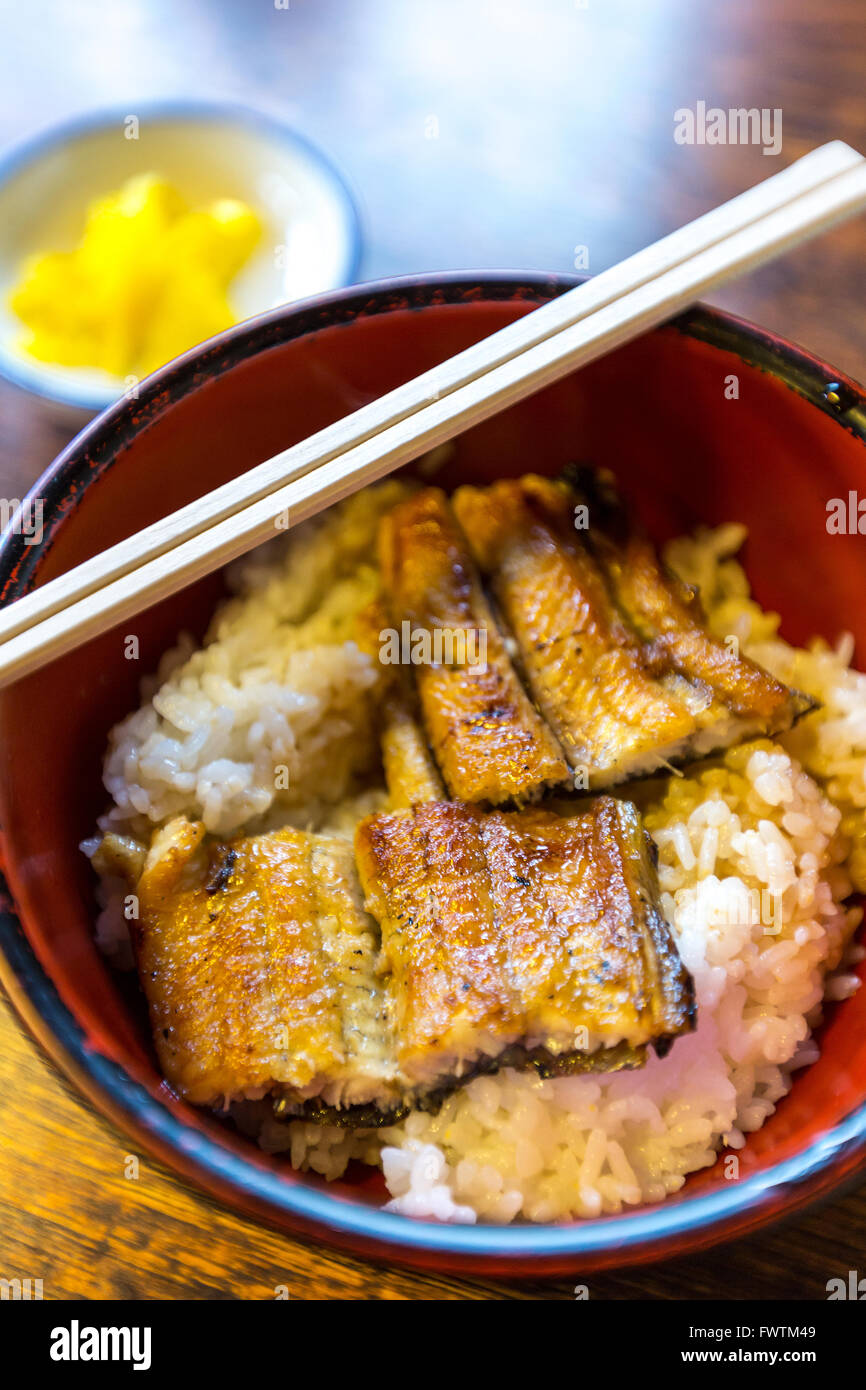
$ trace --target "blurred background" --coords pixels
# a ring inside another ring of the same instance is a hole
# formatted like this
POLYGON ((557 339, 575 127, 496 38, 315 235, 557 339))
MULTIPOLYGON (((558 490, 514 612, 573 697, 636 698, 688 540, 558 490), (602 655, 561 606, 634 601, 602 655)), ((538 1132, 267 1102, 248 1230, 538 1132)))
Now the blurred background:
MULTIPOLYGON (((1 0, 3 43, 0 53, 0 153, 60 122, 106 107, 131 113, 150 102, 198 99, 248 104, 289 124, 319 147, 342 172, 360 209, 363 240, 358 279, 445 268, 601 269, 774 171, 827 138, 839 137, 866 149, 866 99, 862 78, 866 45, 863 0, 728 0, 721 6, 691 0, 125 0, 72 0, 46 8, 1 0), (674 142, 674 111, 700 101, 711 107, 759 107, 783 112, 782 153, 767 157, 759 145, 681 145, 674 142)), ((855 376, 866 377, 866 326, 858 304, 865 287, 863 222, 853 222, 720 293, 716 301, 792 337, 855 376)), ((0 381, 0 492, 20 495, 73 431, 32 398, 0 381)))

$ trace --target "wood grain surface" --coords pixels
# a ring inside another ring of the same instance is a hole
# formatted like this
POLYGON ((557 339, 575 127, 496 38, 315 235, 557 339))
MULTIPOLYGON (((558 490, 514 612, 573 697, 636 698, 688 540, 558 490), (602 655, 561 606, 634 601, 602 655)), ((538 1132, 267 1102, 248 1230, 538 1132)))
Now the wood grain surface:
MULTIPOLYGON (((124 0, 122 28, 105 22, 105 5, 81 0, 74 7, 7 7, 0 64, 0 145, 91 105, 124 105, 177 93, 252 101, 282 114, 330 150, 359 191, 366 230, 365 277, 433 268, 511 266, 568 270, 581 244, 595 272, 780 167, 826 138, 841 137, 866 151, 866 7, 861 0, 729 0, 722 6, 678 0, 506 0, 493 6, 480 0, 293 0, 288 12, 232 0, 175 8, 165 0, 124 0), (672 141, 673 112, 697 102, 783 110, 784 150, 777 160, 752 147, 682 147, 672 141), (200 55, 192 78, 189 53, 200 55)), ((297 1299, 571 1299, 575 1281, 504 1282, 425 1275, 373 1264, 289 1239, 217 1205, 141 1154, 138 1179, 123 1176, 129 1143, 78 1098, 0 1002, 0 1276, 42 1278, 48 1299, 270 1299, 281 1284, 297 1299)), ((866 1266, 866 1187, 798 1221, 703 1256, 586 1278, 591 1298, 813 1299, 825 1297, 826 1280, 866 1266)), ((866 227, 860 219, 724 291, 715 301, 798 340, 854 376, 866 380, 866 227)), ((29 398, 0 384, 0 493, 18 497, 70 436, 29 398)))

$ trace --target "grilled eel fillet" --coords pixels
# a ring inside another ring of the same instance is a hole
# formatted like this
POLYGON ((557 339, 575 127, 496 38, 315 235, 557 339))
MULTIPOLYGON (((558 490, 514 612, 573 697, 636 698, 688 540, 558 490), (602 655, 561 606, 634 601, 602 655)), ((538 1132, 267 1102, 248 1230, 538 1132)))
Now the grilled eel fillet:
POLYGON ((573 772, 583 774, 582 786, 597 789, 715 752, 747 738, 783 732, 814 704, 708 633, 698 597, 663 569, 650 542, 630 524, 610 494, 590 497, 588 530, 575 530, 575 508, 585 498, 566 482, 531 475, 482 488, 461 487, 453 498, 454 509, 519 651, 519 666, 538 707, 557 736, 573 772))
POLYGON ((379 923, 389 978, 399 1071, 414 1090, 440 1087, 447 1081, 501 1065, 536 1066, 545 1073, 641 1065, 650 1042, 661 1052, 694 1024, 694 989, 658 907, 653 849, 634 805, 602 796, 581 815, 564 818, 543 809, 489 813, 462 803, 427 803, 409 811, 376 815, 360 823, 356 837, 357 860, 368 908, 379 923))
POLYGON ((463 634, 464 650, 470 650, 470 635, 485 634, 485 660, 452 665, 431 663, 412 666, 426 735, 450 796, 464 801, 494 803, 529 801, 567 778, 568 768, 554 735, 528 699, 515 672, 483 592, 466 543, 443 491, 431 487, 414 495, 383 516, 379 532, 383 592, 395 630, 408 623, 412 639, 442 630, 452 635, 463 634))
POLYGON ((391 810, 405 809, 420 803, 444 799, 442 783, 428 748, 409 692, 399 686, 388 691, 383 697, 380 726, 380 742, 385 778, 391 810))
POLYGON ((138 883, 139 915, 133 934, 140 977, 147 997, 156 1049, 165 1076, 183 1097, 197 1104, 218 1105, 240 1097, 255 1098, 278 1088, 302 1102, 311 1095, 330 1105, 362 1105, 373 1100, 398 1103, 393 1042, 378 964, 378 931, 363 909, 350 842, 289 829, 205 847, 203 825, 179 818, 157 834, 138 883))
POLYGON ((444 788, 421 726, 417 693, 405 666, 398 664, 381 664, 382 634, 388 629, 389 619, 381 599, 376 599, 360 613, 355 625, 355 635, 358 646, 380 665, 380 682, 378 702, 378 734, 390 809, 404 809, 420 802, 445 799, 444 788))
POLYGON ((592 469, 573 469, 574 488, 563 478, 562 491, 586 502, 596 520, 589 531, 590 544, 618 602, 642 644, 650 670, 675 672, 694 684, 707 686, 737 719, 757 724, 757 731, 766 737, 786 731, 799 718, 817 706, 811 697, 783 685, 757 664, 708 632, 699 594, 663 567, 650 540, 627 513, 608 473, 592 469))
POLYGON ((503 1066, 534 1067, 544 1075, 642 1065, 650 1042, 662 1053, 673 1038, 694 1026, 693 988, 658 909, 651 846, 634 806, 604 797, 575 818, 540 810, 486 814, 474 806, 440 801, 367 818, 357 831, 356 854, 368 915, 348 842, 289 829, 207 846, 202 825, 180 818, 158 832, 138 880, 139 915, 134 930, 137 959, 162 1072, 180 1094, 194 1103, 221 1106, 234 1099, 273 1096, 276 1113, 357 1125, 382 1124, 417 1104, 430 1108, 474 1074, 503 1066))

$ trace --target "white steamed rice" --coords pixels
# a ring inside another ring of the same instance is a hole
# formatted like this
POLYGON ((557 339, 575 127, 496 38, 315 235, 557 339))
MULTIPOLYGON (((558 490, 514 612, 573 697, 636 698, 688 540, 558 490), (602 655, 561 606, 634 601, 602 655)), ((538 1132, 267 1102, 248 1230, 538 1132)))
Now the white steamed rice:
MULTIPOLYGON (((689 1173, 714 1162, 721 1147, 737 1151, 790 1088, 792 1071, 818 1056, 812 1035, 825 995, 844 998, 858 983, 846 970, 861 953, 849 944, 861 912, 844 905, 853 888, 866 889, 866 676, 849 669, 851 643, 795 649, 777 637, 778 621, 751 601, 744 572, 732 557, 744 537, 742 528, 730 526, 674 542, 665 558, 685 580, 699 584, 712 628, 787 682, 819 698, 823 708, 778 742, 760 741, 639 790, 648 828, 657 843, 664 907, 697 990, 698 1030, 637 1072, 546 1080, 509 1070, 476 1079, 450 1097, 435 1117, 418 1111, 387 1131, 360 1133, 299 1122, 281 1126, 254 1107, 239 1107, 238 1118, 270 1150, 288 1150, 292 1162, 334 1178, 353 1157, 381 1165, 396 1212, 453 1221, 551 1221, 611 1212, 678 1191, 689 1173)), ((113 730, 104 777, 113 804, 100 826, 142 837, 182 811, 221 835, 290 823, 350 834, 359 815, 384 802, 370 723, 376 671, 351 638, 353 618, 376 590, 375 533, 378 516, 400 496, 401 484, 390 482, 361 494, 243 561, 230 575, 235 597, 219 610, 201 651, 184 639, 145 686, 143 707, 113 730)), ((106 880, 98 929, 100 944, 120 964, 128 954, 126 927, 116 905, 121 884, 106 880)))

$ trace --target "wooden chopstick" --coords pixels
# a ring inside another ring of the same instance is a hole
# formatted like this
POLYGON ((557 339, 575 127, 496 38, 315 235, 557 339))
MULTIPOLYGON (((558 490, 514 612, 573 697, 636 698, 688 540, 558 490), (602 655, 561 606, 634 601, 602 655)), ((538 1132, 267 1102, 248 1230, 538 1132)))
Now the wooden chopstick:
POLYGON ((254 468, 248 472, 76 567, 73 571, 0 610, 0 643, 5 641, 102 588, 306 474, 518 356, 704 250, 826 184, 861 162, 861 155, 838 140, 814 150, 784 170, 503 329, 254 468))
POLYGON ((817 188, 698 252, 467 383, 251 504, 24 631, 0 645, 0 686, 6 685, 252 548, 274 534, 275 519, 288 516, 294 525, 421 454, 670 317, 725 280, 775 256, 866 206, 866 160, 858 156, 855 164, 817 188))

